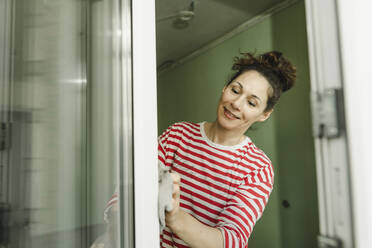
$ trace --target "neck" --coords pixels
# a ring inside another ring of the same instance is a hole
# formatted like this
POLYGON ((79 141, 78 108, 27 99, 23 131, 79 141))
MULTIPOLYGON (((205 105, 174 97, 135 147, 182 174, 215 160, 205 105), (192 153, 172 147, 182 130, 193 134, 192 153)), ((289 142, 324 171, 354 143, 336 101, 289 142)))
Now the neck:
POLYGON ((205 123, 204 127, 205 133, 209 139, 213 142, 221 145, 230 146, 236 145, 242 142, 245 138, 244 133, 243 133, 239 130, 240 131, 232 130, 228 130, 220 126, 217 121, 215 121, 211 123, 205 123))

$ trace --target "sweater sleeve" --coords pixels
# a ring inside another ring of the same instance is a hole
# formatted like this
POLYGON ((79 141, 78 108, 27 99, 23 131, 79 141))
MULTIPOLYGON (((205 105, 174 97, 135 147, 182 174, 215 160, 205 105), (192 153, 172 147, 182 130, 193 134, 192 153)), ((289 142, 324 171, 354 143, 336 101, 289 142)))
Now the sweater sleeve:
POLYGON ((233 248, 248 247, 248 240, 254 226, 258 219, 261 217, 273 187, 273 175, 271 163, 270 166, 265 167, 248 175, 248 176, 244 178, 244 182, 239 186, 235 193, 220 214, 218 218, 217 228, 220 229, 223 235, 224 244, 224 248, 233 248))
POLYGON ((179 144, 181 135, 182 133, 181 125, 178 123, 176 123, 171 126, 158 137, 158 157, 159 165, 161 166, 172 167, 173 162, 175 153, 179 144))

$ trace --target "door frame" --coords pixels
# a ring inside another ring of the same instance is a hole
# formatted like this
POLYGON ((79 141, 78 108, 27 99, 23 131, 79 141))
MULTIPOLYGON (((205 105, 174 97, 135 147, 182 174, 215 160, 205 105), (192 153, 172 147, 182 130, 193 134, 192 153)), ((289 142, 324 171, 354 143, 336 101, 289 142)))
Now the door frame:
POLYGON ((372 247, 372 237, 371 233, 372 227, 372 189, 370 176, 372 175, 371 150, 372 131, 370 127, 372 122, 371 100, 372 85, 370 77, 371 71, 371 62, 372 52, 371 48, 372 40, 372 32, 368 31, 372 22, 372 16, 370 12, 372 8, 372 3, 369 1, 358 0, 354 1, 337 1, 340 38, 340 52, 342 56, 342 72, 345 95, 345 102, 346 124, 348 136, 348 147, 350 167, 353 224, 355 239, 355 247, 360 248, 367 248, 372 247))
MULTIPOLYGON (((324 103, 320 99, 326 97, 325 94, 343 90, 341 59, 339 47, 339 26, 337 18, 337 9, 336 2, 332 0, 306 0, 306 11, 311 84, 311 88, 314 137, 317 176, 319 219, 319 248, 324 240, 321 238, 328 238, 342 244, 344 248, 349 248, 354 247, 354 239, 351 209, 350 178, 350 167, 347 143, 347 135, 346 130, 342 128, 344 120, 340 119, 339 131, 339 135, 322 135, 316 132, 320 125, 324 125, 328 127, 327 120, 322 121, 318 121, 319 112, 324 111, 324 103)), ((340 109, 339 114, 344 115, 344 109, 340 109)))
MULTIPOLYGON (((372 208, 372 188, 369 182, 372 169, 370 158, 370 144, 372 137, 370 126, 372 121, 369 100, 372 90, 372 85, 368 76, 371 70, 370 65, 372 37, 371 32, 365 31, 370 29, 369 25, 372 21, 372 16, 369 12, 372 8, 372 4, 361 0, 356 2, 328 0, 305 0, 311 79, 312 96, 324 94, 328 90, 336 89, 342 93, 339 111, 342 116, 340 124, 340 135, 332 137, 314 137, 315 143, 317 167, 318 200, 319 210, 320 237, 325 237, 325 240, 319 239, 319 243, 335 240, 341 241, 343 248, 350 248, 354 247, 363 248, 372 247, 372 237, 369 233, 372 228, 372 211, 366 211, 372 208)), ((319 110, 314 104, 312 109, 314 118, 319 110)), ((320 123, 312 123, 315 127, 320 123)))

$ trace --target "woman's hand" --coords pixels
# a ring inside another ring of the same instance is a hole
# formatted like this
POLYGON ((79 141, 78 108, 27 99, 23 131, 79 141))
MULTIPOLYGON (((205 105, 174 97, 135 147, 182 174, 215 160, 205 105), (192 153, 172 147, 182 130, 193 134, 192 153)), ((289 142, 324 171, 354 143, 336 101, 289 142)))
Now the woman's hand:
POLYGON ((191 247, 200 248, 210 248, 208 247, 218 248, 223 247, 223 236, 221 230, 204 224, 199 221, 188 213, 184 211, 180 208, 180 183, 181 179, 179 174, 171 172, 170 174, 173 180, 173 188, 172 201, 173 207, 172 211, 166 211, 165 216, 165 221, 167 226, 171 229, 173 233, 177 235, 185 242, 191 247))
POLYGON ((172 201, 173 207, 171 211, 166 211, 165 217, 166 225, 172 229, 178 224, 176 220, 179 220, 180 211, 180 179, 181 181, 180 175, 174 172, 170 173, 170 174, 173 180, 173 184, 172 201))

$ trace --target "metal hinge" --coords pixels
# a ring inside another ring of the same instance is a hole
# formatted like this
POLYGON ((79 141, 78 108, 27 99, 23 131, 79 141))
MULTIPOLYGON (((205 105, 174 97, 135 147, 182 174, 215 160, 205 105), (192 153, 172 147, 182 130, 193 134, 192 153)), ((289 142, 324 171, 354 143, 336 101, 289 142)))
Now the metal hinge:
POLYGON ((327 89, 323 92, 312 92, 311 95, 312 108, 313 126, 313 136, 319 138, 334 138, 339 137, 341 133, 344 128, 343 105, 343 98, 342 89, 327 89))
POLYGON ((11 123, 0 122, 0 151, 5 150, 10 148, 10 135, 11 123))
POLYGON ((327 237, 325 236, 320 236, 322 235, 318 236, 318 247, 321 248, 342 248, 342 243, 339 239, 327 237))

